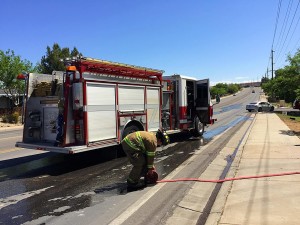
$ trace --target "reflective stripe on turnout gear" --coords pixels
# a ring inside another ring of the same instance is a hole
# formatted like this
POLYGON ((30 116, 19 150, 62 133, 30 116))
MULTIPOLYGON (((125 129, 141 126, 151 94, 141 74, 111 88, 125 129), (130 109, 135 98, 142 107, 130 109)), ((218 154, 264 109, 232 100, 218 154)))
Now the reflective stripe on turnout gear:
POLYGON ((147 167, 149 169, 154 168, 154 167, 153 163, 152 165, 148 164, 147 167))
POLYGON ((140 134, 141 133, 137 131, 136 133, 136 137, 140 146, 143 149, 141 149, 138 147, 131 141, 130 140, 127 135, 124 139, 124 140, 128 145, 129 146, 133 149, 138 151, 142 150, 142 152, 145 152, 146 151, 142 138, 140 134))
POLYGON ((139 150, 139 149, 135 144, 131 142, 127 136, 124 138, 124 140, 128 146, 129 146, 133 149, 135 150, 139 150))
POLYGON ((143 152, 147 151, 146 150, 141 136, 140 132, 136 132, 136 136, 138 140, 140 145, 142 148, 143 152))
POLYGON ((146 155, 149 156, 155 157, 153 156, 155 156, 155 152, 152 152, 146 151, 146 155))

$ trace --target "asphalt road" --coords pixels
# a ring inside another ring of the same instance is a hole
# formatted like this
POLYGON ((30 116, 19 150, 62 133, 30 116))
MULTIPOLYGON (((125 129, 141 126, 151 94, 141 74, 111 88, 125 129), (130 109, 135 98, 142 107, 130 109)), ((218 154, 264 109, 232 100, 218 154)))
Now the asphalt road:
MULTIPOLYGON (((20 139, 22 131, 0 132, 0 210, 0 224, 92 224, 107 224, 112 221, 121 221, 126 224, 162 224, 172 212, 172 206, 176 204, 190 187, 189 185, 184 183, 171 186, 162 186, 148 187, 141 191, 126 193, 125 188, 125 181, 131 167, 121 149, 114 147, 73 155, 65 155, 14 148, 14 143, 20 139), (131 214, 126 210, 138 201, 142 203, 131 214), (142 196, 152 191, 153 193, 146 202, 142 196)), ((218 152, 230 138, 234 132, 238 132, 240 126, 248 119, 250 114, 245 110, 245 106, 248 102, 258 100, 260 89, 256 87, 256 92, 252 94, 250 88, 244 90, 236 95, 222 98, 220 103, 214 106, 214 112, 218 122, 207 128, 203 138, 195 139, 186 134, 175 134, 171 136, 171 144, 167 147, 158 149, 155 163, 161 180, 183 166, 187 159, 196 154, 201 155, 201 160, 195 164, 195 170, 185 172, 182 176, 197 176, 204 172, 210 161, 212 161, 218 152)))

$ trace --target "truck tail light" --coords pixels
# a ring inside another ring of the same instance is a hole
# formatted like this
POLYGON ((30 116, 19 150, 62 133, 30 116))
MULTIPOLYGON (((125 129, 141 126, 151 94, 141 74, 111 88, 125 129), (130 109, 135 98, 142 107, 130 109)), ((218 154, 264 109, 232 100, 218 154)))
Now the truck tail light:
POLYGON ((213 124, 214 122, 213 118, 212 120, 213 112, 213 106, 209 106, 209 112, 210 124, 213 124))
POLYGON ((180 120, 188 119, 187 118, 187 107, 185 106, 181 107, 179 107, 179 116, 180 120))
POLYGON ((76 134, 80 134, 80 125, 78 123, 75 127, 75 132, 76 134))
POLYGON ((209 106, 209 116, 212 117, 213 115, 213 106, 209 106))

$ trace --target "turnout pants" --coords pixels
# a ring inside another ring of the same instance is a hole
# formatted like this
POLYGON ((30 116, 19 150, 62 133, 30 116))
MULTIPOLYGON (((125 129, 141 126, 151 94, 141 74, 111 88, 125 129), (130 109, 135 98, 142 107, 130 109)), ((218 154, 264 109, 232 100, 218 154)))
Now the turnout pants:
POLYGON ((131 147, 127 145, 127 143, 123 141, 122 143, 122 147, 128 158, 133 167, 128 177, 127 182, 128 183, 133 184, 138 183, 141 177, 145 175, 147 169, 146 164, 146 156, 140 149, 140 151, 132 149, 131 147))

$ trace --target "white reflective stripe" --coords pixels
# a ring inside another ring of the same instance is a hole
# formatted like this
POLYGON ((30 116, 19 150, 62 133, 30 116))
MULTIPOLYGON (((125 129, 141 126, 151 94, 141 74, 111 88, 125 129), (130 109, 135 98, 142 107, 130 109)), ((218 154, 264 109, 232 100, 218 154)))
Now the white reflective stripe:
POLYGON ((88 107, 87 105, 87 109, 89 112, 100 111, 115 111, 115 105, 89 105, 88 107))
POLYGON ((185 120, 179 120, 179 123, 187 123, 188 122, 187 119, 183 119, 185 120))
POLYGON ((158 107, 160 105, 158 104, 145 104, 145 108, 148 109, 154 109, 158 107))
POLYGON ((123 104, 121 105, 120 106, 120 111, 143 111, 145 107, 145 105, 143 104, 123 104))
POLYGON ((85 104, 83 107, 83 111, 86 112, 87 112, 87 106, 85 104))

